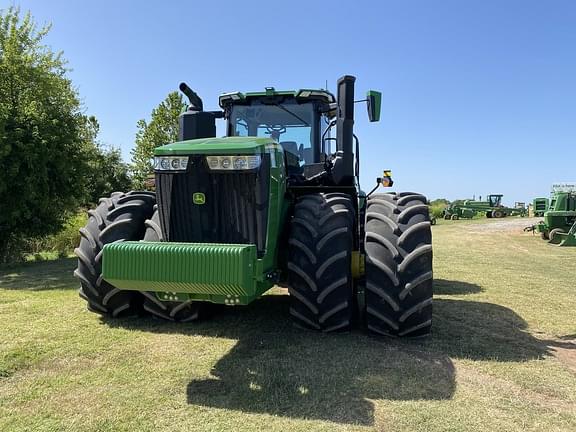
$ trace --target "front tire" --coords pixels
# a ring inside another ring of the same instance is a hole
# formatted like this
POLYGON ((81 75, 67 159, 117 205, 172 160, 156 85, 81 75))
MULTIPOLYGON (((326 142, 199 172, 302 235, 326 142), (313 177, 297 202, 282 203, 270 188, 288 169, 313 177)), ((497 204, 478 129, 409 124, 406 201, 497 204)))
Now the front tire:
POLYGON ((88 211, 89 218, 87 225, 80 229, 81 239, 79 247, 74 251, 78 258, 78 267, 73 273, 80 281, 79 295, 87 302, 87 306, 90 311, 107 316, 118 317, 138 314, 140 308, 141 298, 138 292, 132 291, 122 291, 105 281, 102 277, 102 251, 105 244, 121 241, 140 240, 144 234, 144 222, 152 213, 155 202, 155 194, 147 192, 131 192, 127 193, 114 193, 109 197, 101 199, 97 208, 88 211))
POLYGON ((406 336, 415 337, 428 335, 431 329, 432 317, 432 299, 433 285, 431 232, 427 202, 423 195, 411 193, 373 195, 367 202, 365 243, 366 263, 366 287, 365 292, 366 314, 366 324, 369 332, 389 336, 406 336))
POLYGON ((288 276, 290 299, 290 312, 297 326, 326 332, 347 331, 351 326, 354 306, 353 295, 353 281, 351 271, 351 257, 354 243, 355 211, 350 196, 340 193, 318 193, 301 196, 297 201, 291 223, 288 244, 288 276))

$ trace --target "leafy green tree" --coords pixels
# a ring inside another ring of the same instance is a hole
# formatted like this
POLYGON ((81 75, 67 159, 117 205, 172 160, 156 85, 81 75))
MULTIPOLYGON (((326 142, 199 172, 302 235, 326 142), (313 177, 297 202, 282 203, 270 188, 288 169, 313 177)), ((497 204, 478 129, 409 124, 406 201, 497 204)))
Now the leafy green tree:
POLYGON ((152 112, 150 121, 146 122, 144 119, 138 120, 135 147, 132 152, 132 168, 134 189, 143 189, 146 178, 153 172, 153 168, 150 162, 153 156, 153 152, 156 147, 176 141, 178 137, 178 118, 185 105, 181 94, 177 92, 171 92, 152 112))
POLYGON ((24 237, 44 235, 57 231, 62 225, 68 213, 75 210, 86 195, 84 172, 87 166, 85 147, 80 140, 85 119, 82 114, 78 96, 66 74, 67 70, 61 53, 55 53, 42 42, 49 30, 49 26, 38 29, 29 12, 23 18, 17 8, 10 8, 0 12, 0 262, 7 257, 9 244, 16 244, 24 237))
POLYGON ((117 191, 128 191, 131 187, 131 180, 129 174, 129 168, 128 164, 124 163, 119 149, 112 147, 107 147, 98 141, 98 137, 100 126, 95 116, 85 117, 85 124, 83 132, 83 141, 85 145, 88 158, 88 167, 86 172, 87 186, 87 193, 86 204, 93 204, 97 203, 100 197, 107 196, 112 192, 117 191))
POLYGON ((430 205, 435 205, 439 206, 443 205, 444 206, 448 206, 450 203, 450 201, 446 199, 442 198, 438 198, 430 201, 430 205))

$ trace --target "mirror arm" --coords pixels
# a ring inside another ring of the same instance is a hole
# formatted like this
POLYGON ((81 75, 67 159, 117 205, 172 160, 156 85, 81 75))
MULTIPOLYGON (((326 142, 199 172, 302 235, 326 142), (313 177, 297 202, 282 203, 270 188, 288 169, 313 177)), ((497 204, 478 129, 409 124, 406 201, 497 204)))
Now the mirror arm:
POLYGON ((376 178, 377 185, 365 196, 368 198, 376 191, 382 182, 382 178, 376 178))
POLYGON ((324 154, 325 154, 325 147, 326 135, 330 130, 330 129, 336 125, 336 120, 332 120, 329 124, 328 126, 323 133, 321 137, 321 153, 324 154))

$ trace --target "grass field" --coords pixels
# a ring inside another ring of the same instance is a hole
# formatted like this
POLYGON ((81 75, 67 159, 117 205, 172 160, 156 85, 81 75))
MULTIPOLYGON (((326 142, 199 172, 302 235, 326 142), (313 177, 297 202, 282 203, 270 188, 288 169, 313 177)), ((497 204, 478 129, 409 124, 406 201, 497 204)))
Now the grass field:
POLYGON ((426 340, 410 341, 369 338, 358 331, 344 335, 322 335, 291 328, 285 292, 277 290, 246 308, 226 309, 211 320, 197 324, 177 325, 149 319, 106 321, 85 310, 72 275, 74 259, 32 263, 0 270, 0 431, 252 431, 370 431, 575 431, 576 423, 576 248, 556 248, 535 237, 495 221, 441 223, 434 227, 435 267, 435 294, 433 335, 426 340))

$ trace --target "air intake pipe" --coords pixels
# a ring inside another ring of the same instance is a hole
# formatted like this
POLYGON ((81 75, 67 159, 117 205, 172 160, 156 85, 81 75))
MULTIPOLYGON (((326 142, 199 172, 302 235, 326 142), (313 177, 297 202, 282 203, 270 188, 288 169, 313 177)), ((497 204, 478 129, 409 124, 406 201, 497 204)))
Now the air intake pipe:
POLYGON ((337 102, 338 106, 337 113, 337 156, 340 160, 336 163, 334 175, 336 183, 340 185, 354 185, 354 165, 353 142, 354 106, 354 84, 356 79, 354 76, 346 75, 337 80, 337 102))

